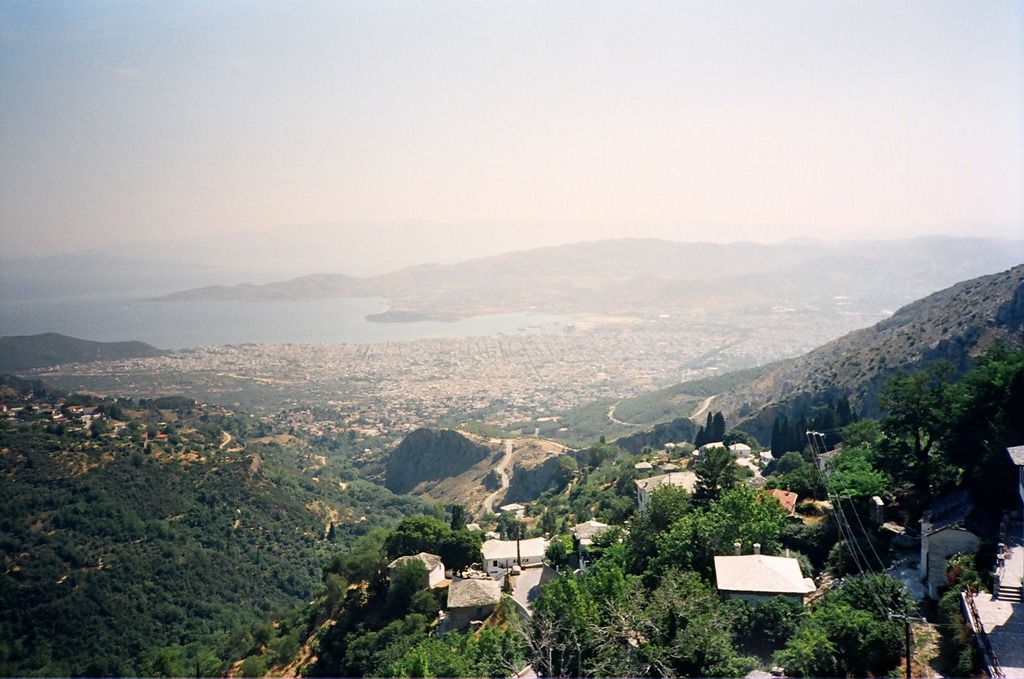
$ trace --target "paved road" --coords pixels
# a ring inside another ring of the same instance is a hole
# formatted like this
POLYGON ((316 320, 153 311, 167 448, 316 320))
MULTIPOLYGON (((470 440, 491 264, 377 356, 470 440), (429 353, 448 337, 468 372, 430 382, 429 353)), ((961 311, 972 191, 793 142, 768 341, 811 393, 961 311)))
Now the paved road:
POLYGON ((493 504, 499 494, 504 492, 508 489, 509 483, 509 477, 506 470, 512 459, 513 451, 513 442, 509 440, 505 442, 505 451, 503 457, 496 466, 494 470, 498 473, 501 485, 500 489, 492 493, 486 498, 482 504, 481 510, 483 514, 489 513, 493 513, 493 504))
POLYGON ((519 576, 514 576, 512 597, 518 601, 527 612, 532 614, 532 603, 539 594, 541 584, 545 583, 556 577, 557 573, 547 566, 524 568, 519 576))

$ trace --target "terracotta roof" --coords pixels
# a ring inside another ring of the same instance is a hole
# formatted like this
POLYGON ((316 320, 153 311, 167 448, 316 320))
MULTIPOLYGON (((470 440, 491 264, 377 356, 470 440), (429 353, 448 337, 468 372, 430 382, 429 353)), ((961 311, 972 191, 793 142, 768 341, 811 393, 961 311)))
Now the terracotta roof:
POLYGON ((774 594, 807 594, 815 590, 812 580, 803 577, 798 562, 795 558, 771 556, 757 554, 734 556, 714 556, 717 588, 722 591, 774 594))
POLYGON ((390 570, 410 561, 419 561, 423 563, 429 572, 441 564, 441 558, 440 556, 424 552, 415 555, 399 557, 387 565, 390 570))
POLYGON ((793 514, 798 498, 798 493, 780 489, 773 489, 766 492, 777 498, 785 511, 789 514, 793 514))
POLYGON ((501 597, 501 586, 497 581, 490 579, 464 579, 456 578, 451 582, 448 593, 448 608, 466 608, 498 604, 501 597))

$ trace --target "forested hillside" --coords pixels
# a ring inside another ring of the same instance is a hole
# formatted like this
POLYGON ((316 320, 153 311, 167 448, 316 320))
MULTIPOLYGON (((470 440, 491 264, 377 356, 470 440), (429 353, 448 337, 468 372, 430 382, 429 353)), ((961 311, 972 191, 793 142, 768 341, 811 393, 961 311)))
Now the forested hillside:
POLYGON ((424 504, 355 478, 343 450, 322 451, 273 432, 270 426, 216 407, 199 407, 185 399, 159 399, 147 402, 104 401, 32 391, 23 395, 17 386, 3 390, 9 417, 0 422, 0 554, 4 555, 0 581, 0 676, 218 675, 260 643, 252 634, 279 612, 297 607, 323 588, 321 572, 336 542, 344 544, 374 527, 423 511, 424 504))

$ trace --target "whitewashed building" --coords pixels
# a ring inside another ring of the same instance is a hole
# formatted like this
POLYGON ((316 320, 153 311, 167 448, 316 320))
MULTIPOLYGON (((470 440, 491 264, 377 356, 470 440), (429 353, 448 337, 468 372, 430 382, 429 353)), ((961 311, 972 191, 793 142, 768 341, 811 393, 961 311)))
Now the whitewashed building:
POLYGON ((548 543, 543 537, 514 541, 507 541, 494 539, 485 541, 482 546, 482 550, 485 569, 489 575, 496 578, 501 576, 508 569, 512 569, 517 567, 526 568, 543 565, 543 559, 548 543))

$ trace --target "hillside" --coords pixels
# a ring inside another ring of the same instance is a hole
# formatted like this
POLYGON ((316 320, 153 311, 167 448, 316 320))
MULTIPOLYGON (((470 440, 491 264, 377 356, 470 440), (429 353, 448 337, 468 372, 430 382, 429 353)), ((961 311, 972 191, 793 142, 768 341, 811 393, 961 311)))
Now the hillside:
POLYGON ((85 362, 159 356, 166 353, 146 343, 135 341, 111 342, 98 342, 80 339, 55 333, 46 333, 37 335, 0 337, 0 374, 70 363, 81 363, 85 362))
MULTIPOLYGON (((852 332, 802 356, 778 362, 750 381, 717 394, 712 402, 714 410, 724 412, 730 423, 750 432, 766 443, 776 414, 792 414, 832 397, 847 395, 857 413, 872 418, 878 414, 877 395, 887 378, 898 371, 919 369, 939 360, 950 361, 958 370, 966 370, 972 358, 997 343, 1010 348, 1024 346, 1024 264, 1002 272, 965 281, 902 307, 889 318, 871 327, 852 332)), ((665 394, 675 394, 679 389, 670 389, 665 394)))
POLYGON ((498 506, 507 501, 532 501, 553 484, 557 469, 550 462, 565 451, 563 445, 536 439, 484 439, 475 435, 452 430, 421 428, 407 435, 391 453, 386 461, 385 486, 396 493, 406 493, 449 504, 462 504, 475 516, 487 497, 494 493, 494 505, 498 506), (504 490, 501 483, 501 470, 507 472, 508 484, 504 490))
POLYGON ((83 412, 87 397, 68 397, 68 402, 37 388, 28 400, 17 401, 17 390, 5 390, 2 402, 11 409, 0 423, 0 493, 4 499, 0 517, 0 601, 0 676, 180 676, 196 672, 219 677, 229 663, 259 646, 258 629, 280 611, 301 606, 322 588, 321 568, 333 548, 331 541, 347 542, 375 527, 424 511, 425 504, 354 478, 340 450, 329 457, 301 442, 219 408, 201 408, 183 398, 159 399, 136 403, 103 401, 83 412))
POLYGON ((483 314, 528 311, 548 313, 623 314, 711 314, 722 319, 745 311, 772 309, 793 312, 811 308, 840 314, 878 314, 957 281, 1004 268, 1024 260, 1024 242, 961 238, 920 238, 911 240, 832 243, 806 241, 769 245, 751 243, 715 244, 633 239, 584 243, 514 252, 447 265, 426 264, 363 279, 327 272, 264 285, 218 286, 182 291, 158 299, 169 301, 196 300, 271 300, 337 297, 380 297, 390 300, 391 310, 375 320, 464 318, 483 314))

